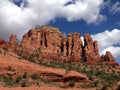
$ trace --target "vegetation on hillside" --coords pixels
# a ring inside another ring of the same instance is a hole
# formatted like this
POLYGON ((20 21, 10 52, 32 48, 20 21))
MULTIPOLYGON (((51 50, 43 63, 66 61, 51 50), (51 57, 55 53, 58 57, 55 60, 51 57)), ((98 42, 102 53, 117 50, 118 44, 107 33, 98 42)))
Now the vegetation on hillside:
MULTIPOLYGON (((91 81, 90 83, 80 84, 77 85, 77 88, 92 88, 94 87, 98 89, 98 90, 101 89, 106 90, 108 87, 117 86, 117 82, 119 82, 120 80, 120 72, 116 72, 116 68, 118 70, 120 69, 119 65, 118 67, 116 66, 111 66, 103 64, 99 62, 98 64, 94 65, 87 65, 84 63, 84 59, 83 58, 82 62, 78 63, 72 62, 64 62, 63 64, 63 62, 48 60, 40 60, 38 63, 38 61, 35 57, 34 59, 34 55, 31 54, 28 58, 25 58, 26 59, 31 62, 33 62, 43 66, 49 67, 53 68, 64 69, 68 72, 69 71, 74 70, 78 72, 83 73, 87 75, 91 81)), ((12 79, 12 77, 4 77, 0 76, 0 82, 4 84, 5 85, 10 86, 17 85, 15 86, 19 85, 23 87, 28 86, 32 84, 41 85, 41 83, 50 84, 50 85, 54 85, 65 88, 67 86, 63 85, 60 85, 56 84, 53 82, 40 78, 38 74, 36 73, 34 73, 30 75, 26 74, 28 73, 26 71, 23 75, 17 76, 15 80, 12 79), (31 77, 32 81, 30 83, 29 80, 31 77)), ((75 85, 75 81, 71 80, 69 84, 70 87, 74 87, 75 85)), ((20 56, 23 58, 24 58, 22 55, 20 56)), ((22 54, 21 52, 18 53, 22 54)), ((120 87, 119 85, 118 88, 120 87)))

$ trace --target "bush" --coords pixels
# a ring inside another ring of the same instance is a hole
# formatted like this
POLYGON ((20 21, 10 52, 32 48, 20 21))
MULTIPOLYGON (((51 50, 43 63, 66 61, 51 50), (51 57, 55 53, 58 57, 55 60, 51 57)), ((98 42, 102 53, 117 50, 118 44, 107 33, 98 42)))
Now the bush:
POLYGON ((26 87, 26 81, 24 81, 21 83, 21 87, 26 87))
POLYGON ((41 79, 43 82, 47 84, 52 83, 46 79, 41 79))
POLYGON ((12 77, 5 77, 4 80, 5 85, 12 86, 13 84, 12 77))
POLYGON ((92 82, 94 79, 92 75, 89 75, 89 78, 92 82))
POLYGON ((36 59, 35 59, 33 54, 32 54, 28 57, 28 61, 33 62, 35 63, 36 59))
POLYGON ((75 85, 75 84, 74 80, 71 80, 69 84, 70 87, 74 87, 75 85))
POLYGON ((22 76, 17 76, 16 81, 14 82, 18 83, 22 78, 22 76))
POLYGON ((32 79, 39 79, 39 77, 37 73, 33 73, 31 76, 32 79))
POLYGON ((23 78, 27 78, 27 72, 26 71, 23 75, 23 78))

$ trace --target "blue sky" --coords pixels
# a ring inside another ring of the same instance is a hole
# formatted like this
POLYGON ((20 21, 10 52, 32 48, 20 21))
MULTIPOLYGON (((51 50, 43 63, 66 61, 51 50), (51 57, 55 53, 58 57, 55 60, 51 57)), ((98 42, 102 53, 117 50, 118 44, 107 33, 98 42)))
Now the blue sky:
POLYGON ((120 0, 111 0, 111 4, 109 5, 113 5, 117 2, 119 2, 119 11, 115 13, 114 13, 109 10, 110 8, 110 6, 106 6, 105 9, 101 10, 100 12, 107 17, 106 18, 106 19, 101 22, 97 24, 94 23, 88 24, 83 20, 80 20, 72 22, 68 22, 66 19, 62 18, 58 19, 54 21, 52 21, 47 25, 52 25, 60 28, 62 32, 63 32, 67 33, 77 31, 75 32, 80 32, 82 36, 83 35, 87 33, 94 34, 98 33, 103 32, 106 30, 110 30, 110 31, 116 28, 119 29, 120 29, 120 0))
POLYGON ((82 38, 84 34, 88 33, 92 35, 93 39, 98 41, 100 54, 104 54, 107 51, 111 51, 114 56, 116 60, 120 60, 120 11, 120 0, 0 0, 0 37, 5 39, 8 40, 10 34, 17 34, 19 40, 21 39, 24 33, 25 33, 32 28, 37 27, 35 26, 51 25, 57 27, 61 30, 62 33, 67 34, 70 32, 78 32, 81 34, 81 38, 82 38))

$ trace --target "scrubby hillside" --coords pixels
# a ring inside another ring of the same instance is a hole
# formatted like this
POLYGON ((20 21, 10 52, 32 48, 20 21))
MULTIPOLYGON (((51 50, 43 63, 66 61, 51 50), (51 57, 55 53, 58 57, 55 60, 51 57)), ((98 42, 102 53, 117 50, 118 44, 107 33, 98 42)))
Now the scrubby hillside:
MULTIPOLYGON (((27 60, 22 59, 17 55, 11 52, 1 49, 0 52, 1 53, 0 56, 0 82, 2 86, 8 87, 8 86, 13 87, 26 87, 35 86, 35 88, 39 87, 40 88, 47 87, 51 88, 68 89, 70 90, 70 87, 74 88, 75 90, 84 88, 88 89, 92 88, 93 90, 96 88, 101 89, 109 87, 115 88, 119 88, 120 74, 120 67, 118 66, 112 66, 104 65, 100 63, 96 65, 92 66, 85 65, 84 63, 77 64, 75 63, 67 63, 67 62, 63 64, 62 62, 48 61, 40 61, 39 64, 37 64, 30 62, 27 60)), ((24 90, 25 88, 22 89, 24 90)), ((0 87, 2 88, 4 87, 0 87)), ((22 88, 20 89, 21 90, 22 88)))
POLYGON ((120 68, 119 64, 115 62, 114 58, 110 52, 109 51, 104 55, 100 56, 99 54, 97 41, 93 41, 93 40, 90 34, 85 34, 84 37, 84 44, 80 37, 80 34, 75 32, 76 33, 71 33, 66 36, 61 33, 58 28, 53 27, 49 26, 42 26, 44 27, 35 28, 30 30, 25 34, 24 35, 20 43, 18 43, 16 35, 11 35, 10 37, 10 41, 8 42, 2 39, 0 39, 0 83, 2 87, 0 87, 6 89, 8 88, 4 88, 9 86, 14 88, 15 87, 19 89, 21 86, 20 90, 29 89, 27 88, 21 88, 23 87, 39 88, 40 90, 47 87, 49 88, 62 89, 66 89, 70 90, 72 88, 76 90, 89 89, 87 90, 93 89, 104 90, 108 89, 119 90, 120 88, 120 68))

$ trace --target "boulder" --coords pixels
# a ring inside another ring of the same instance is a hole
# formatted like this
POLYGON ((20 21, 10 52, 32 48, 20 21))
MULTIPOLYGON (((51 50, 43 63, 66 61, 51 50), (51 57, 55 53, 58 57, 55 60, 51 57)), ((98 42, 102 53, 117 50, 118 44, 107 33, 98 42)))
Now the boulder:
POLYGON ((67 73, 65 74, 67 75, 64 75, 63 79, 64 77, 64 82, 67 82, 73 80, 77 82, 86 81, 86 82, 90 82, 89 78, 84 74, 76 72, 77 71, 71 71, 67 73))

